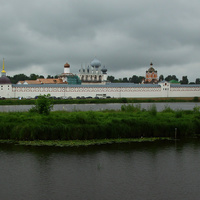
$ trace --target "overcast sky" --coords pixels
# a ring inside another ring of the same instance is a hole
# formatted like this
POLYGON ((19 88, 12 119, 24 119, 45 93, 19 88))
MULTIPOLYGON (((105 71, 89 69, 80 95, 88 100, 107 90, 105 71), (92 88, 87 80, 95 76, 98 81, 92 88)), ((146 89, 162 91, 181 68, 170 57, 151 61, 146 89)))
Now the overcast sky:
POLYGON ((12 76, 15 74, 23 73, 29 76, 32 73, 46 76, 60 74, 63 72, 63 66, 67 61, 71 66, 70 71, 76 75, 81 66, 87 65, 96 57, 108 70, 108 75, 112 75, 117 78, 130 77, 133 75, 144 76, 146 71, 150 66, 150 62, 153 62, 153 66, 158 72, 158 76, 176 75, 180 79, 187 74, 190 82, 200 77, 200 0, 101 0, 36 0, 32 1, 28 0, 0 0, 0 55, 2 62, 4 57, 7 75, 12 76))

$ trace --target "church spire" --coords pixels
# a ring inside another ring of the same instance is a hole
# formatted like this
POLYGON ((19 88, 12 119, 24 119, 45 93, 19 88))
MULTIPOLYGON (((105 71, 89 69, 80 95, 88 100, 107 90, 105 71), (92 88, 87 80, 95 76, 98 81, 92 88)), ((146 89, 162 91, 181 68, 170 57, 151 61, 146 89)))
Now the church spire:
POLYGON ((4 57, 3 60, 3 67, 1 68, 3 68, 1 72, 2 77, 3 76, 6 76, 6 74, 4 62, 4 57))

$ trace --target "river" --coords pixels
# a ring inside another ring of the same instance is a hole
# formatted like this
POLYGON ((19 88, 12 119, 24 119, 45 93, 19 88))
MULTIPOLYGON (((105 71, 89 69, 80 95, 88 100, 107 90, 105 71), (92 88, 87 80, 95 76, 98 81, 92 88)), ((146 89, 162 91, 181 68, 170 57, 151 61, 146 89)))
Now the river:
POLYGON ((61 200, 65 199, 74 200, 146 200, 167 200, 171 199, 176 200, 195 200, 199 199, 200 193, 199 187, 200 179, 200 140, 196 140, 178 141, 164 141, 137 143, 104 145, 85 147, 38 147, 22 146, 10 144, 0 144, 0 199, 7 200, 46 200, 61 200))
MULTIPOLYGON (((122 105, 125 105, 122 103, 109 103, 105 104, 55 104, 53 109, 54 111, 59 110, 70 111, 86 111, 93 110, 91 111, 108 110, 120 110, 122 105)), ((179 102, 175 103, 139 103, 141 106, 141 108, 147 109, 153 105, 153 104, 156 105, 158 111, 160 111, 164 109, 167 106, 175 110, 181 109, 182 110, 191 110, 196 106, 200 106, 200 104, 198 101, 197 103, 191 102, 179 102)), ((33 106, 31 105, 1 105, 0 108, 0 112, 10 112, 23 111, 27 111, 33 106)), ((136 103, 132 105, 137 105, 137 103, 136 103)))

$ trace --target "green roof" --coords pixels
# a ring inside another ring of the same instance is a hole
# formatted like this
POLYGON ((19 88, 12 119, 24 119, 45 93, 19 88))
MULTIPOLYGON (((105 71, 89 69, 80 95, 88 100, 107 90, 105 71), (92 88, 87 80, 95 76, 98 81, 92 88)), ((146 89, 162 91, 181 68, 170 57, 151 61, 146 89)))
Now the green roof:
POLYGON ((176 80, 172 80, 170 81, 169 82, 169 83, 178 84, 179 84, 181 83, 176 80))

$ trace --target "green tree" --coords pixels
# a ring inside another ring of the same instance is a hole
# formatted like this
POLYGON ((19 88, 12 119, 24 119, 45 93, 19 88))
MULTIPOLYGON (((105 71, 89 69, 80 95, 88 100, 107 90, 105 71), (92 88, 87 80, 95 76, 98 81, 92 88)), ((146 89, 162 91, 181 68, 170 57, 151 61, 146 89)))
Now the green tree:
POLYGON ((176 75, 172 75, 172 80, 174 80, 178 81, 178 77, 177 79, 176 75))
POLYGON ((145 80, 145 78, 146 77, 142 76, 137 77, 139 78, 139 83, 142 83, 143 80, 145 80))
POLYGON ((200 84, 200 78, 197 78, 195 82, 196 84, 200 84))
POLYGON ((129 82, 128 78, 126 77, 124 78, 123 78, 122 82, 129 82))
POLYGON ((159 81, 163 81, 164 80, 164 76, 162 75, 159 76, 159 81))
POLYGON ((115 77, 113 76, 108 76, 107 79, 108 81, 113 82, 115 79, 115 77))
POLYGON ((47 79, 52 79, 54 77, 50 75, 49 76, 48 74, 47 79))
POLYGON ((172 76, 170 75, 168 75, 165 79, 165 81, 169 81, 172 80, 172 76))
POLYGON ((11 83, 15 84, 19 81, 29 80, 28 79, 30 78, 24 74, 16 74, 18 75, 14 75, 13 77, 8 77, 11 81, 11 83))
POLYGON ((46 115, 50 114, 50 112, 53 108, 53 99, 50 98, 50 94, 46 95, 42 95, 38 96, 37 101, 36 99, 35 107, 31 108, 30 111, 31 112, 36 112, 40 114, 44 114, 46 115))
POLYGON ((169 75, 164 79, 167 81, 175 80, 178 81, 178 77, 177 79, 176 75, 169 75))
POLYGON ((189 80, 188 80, 187 76, 183 76, 181 81, 179 82, 182 84, 188 84, 189 80))
POLYGON ((30 75, 29 79, 32 80, 37 80, 39 76, 33 73, 31 74, 30 75))
POLYGON ((130 82, 135 83, 140 83, 139 77, 135 75, 134 74, 130 80, 130 82))

